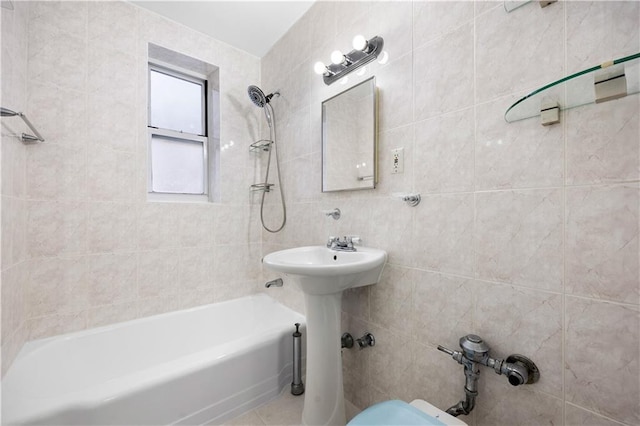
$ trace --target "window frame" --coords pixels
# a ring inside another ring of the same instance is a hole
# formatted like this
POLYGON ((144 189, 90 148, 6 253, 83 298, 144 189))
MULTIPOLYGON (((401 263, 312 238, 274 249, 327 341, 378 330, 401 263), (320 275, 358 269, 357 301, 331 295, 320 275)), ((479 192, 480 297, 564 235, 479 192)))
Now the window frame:
POLYGON ((209 179, 209 139, 208 134, 209 130, 208 107, 208 81, 207 76, 170 64, 154 59, 149 59, 147 74, 148 78, 147 121, 148 136, 147 134, 148 156, 147 195, 155 198, 171 200, 181 200, 188 199, 208 201, 211 189, 209 179), (201 91, 202 129, 205 134, 198 134, 151 126, 151 72, 158 72, 176 78, 200 85, 201 91), (164 192, 154 191, 153 185, 152 141, 154 135, 163 138, 167 138, 188 143, 201 143, 203 147, 203 193, 164 192))

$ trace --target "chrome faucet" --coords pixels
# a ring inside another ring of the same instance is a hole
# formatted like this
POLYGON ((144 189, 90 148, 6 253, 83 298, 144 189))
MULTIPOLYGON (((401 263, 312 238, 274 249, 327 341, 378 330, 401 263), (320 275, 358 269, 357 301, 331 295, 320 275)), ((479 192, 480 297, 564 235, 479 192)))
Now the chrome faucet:
POLYGON ((271 286, 278 287, 282 287, 283 285, 283 281, 281 278, 277 278, 277 279, 265 283, 265 287, 268 288, 273 287, 271 286))
POLYGON ((344 236, 342 241, 339 237, 330 236, 327 242, 326 246, 332 250, 341 251, 358 251, 354 245, 362 243, 360 237, 354 236, 344 236))

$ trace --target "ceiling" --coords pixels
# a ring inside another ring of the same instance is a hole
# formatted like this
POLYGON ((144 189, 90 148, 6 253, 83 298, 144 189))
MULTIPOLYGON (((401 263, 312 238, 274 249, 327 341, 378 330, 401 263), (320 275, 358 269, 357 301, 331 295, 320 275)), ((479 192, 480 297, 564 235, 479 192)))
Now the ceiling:
POLYGON ((264 56, 270 49, 312 5, 314 0, 294 1, 275 1, 271 0, 255 1, 246 1, 242 0, 228 1, 209 0, 205 1, 188 1, 184 0, 166 1, 153 1, 139 0, 132 3, 157 13, 212 37, 259 57, 264 56))

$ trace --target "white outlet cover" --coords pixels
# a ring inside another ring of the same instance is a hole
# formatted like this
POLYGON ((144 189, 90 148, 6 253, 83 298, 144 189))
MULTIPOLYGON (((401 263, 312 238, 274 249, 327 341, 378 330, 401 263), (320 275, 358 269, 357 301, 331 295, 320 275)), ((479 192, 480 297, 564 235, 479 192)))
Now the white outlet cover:
POLYGON ((392 174, 398 174, 404 172, 404 148, 391 149, 392 153, 392 174))

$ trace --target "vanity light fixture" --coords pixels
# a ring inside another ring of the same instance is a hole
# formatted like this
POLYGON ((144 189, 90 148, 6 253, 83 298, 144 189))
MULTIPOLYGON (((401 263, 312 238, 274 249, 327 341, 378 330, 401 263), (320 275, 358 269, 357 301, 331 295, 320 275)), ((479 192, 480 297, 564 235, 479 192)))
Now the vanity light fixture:
POLYGON ((368 40, 361 35, 357 35, 353 40, 353 50, 346 54, 338 50, 333 51, 331 55, 331 64, 327 66, 322 62, 316 62, 314 65, 314 70, 317 74, 322 75, 326 85, 330 85, 344 76, 366 64, 376 59, 382 52, 384 44, 382 37, 376 36, 368 40))

